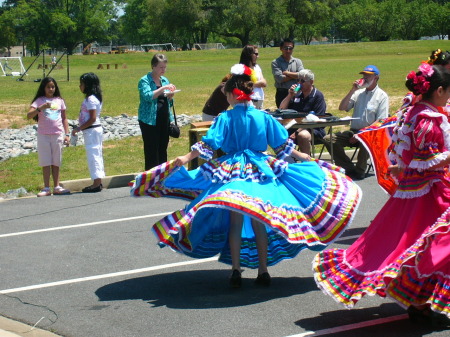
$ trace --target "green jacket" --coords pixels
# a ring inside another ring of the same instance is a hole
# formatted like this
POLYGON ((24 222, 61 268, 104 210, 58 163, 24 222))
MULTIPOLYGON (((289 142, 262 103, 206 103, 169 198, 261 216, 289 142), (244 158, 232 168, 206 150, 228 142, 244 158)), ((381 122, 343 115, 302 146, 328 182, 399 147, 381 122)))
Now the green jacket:
MULTIPOLYGON (((156 83, 154 82, 150 72, 139 80, 138 87, 139 92, 140 96, 140 102, 138 112, 138 120, 144 123, 151 125, 156 125, 157 109, 157 98, 153 98, 153 93, 157 88, 156 83)), ((170 99, 168 103, 169 103, 169 118, 170 122, 174 122, 173 111, 173 99, 170 99)), ((170 84, 169 80, 165 77, 161 76, 160 80, 162 86, 170 84)))

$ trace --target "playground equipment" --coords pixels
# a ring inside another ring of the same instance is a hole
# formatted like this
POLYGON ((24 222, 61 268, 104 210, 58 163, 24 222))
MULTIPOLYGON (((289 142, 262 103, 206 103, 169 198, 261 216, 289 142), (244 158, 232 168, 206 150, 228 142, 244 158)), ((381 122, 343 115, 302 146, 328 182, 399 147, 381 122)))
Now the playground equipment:
POLYGON ((198 50, 202 50, 219 49, 225 49, 225 48, 222 43, 195 43, 193 47, 194 49, 198 50))
POLYGON ((173 47, 172 43, 164 43, 160 44, 141 44, 141 48, 147 52, 151 50, 164 51, 173 51, 177 50, 173 47))
MULTIPOLYGON (((54 56, 50 58, 48 63, 46 63, 46 53, 44 49, 39 52, 39 53, 28 67, 21 75, 16 81, 25 81, 25 78, 29 78, 36 82, 40 82, 43 77, 49 76, 55 70, 59 70, 64 69, 63 62, 64 64, 64 56, 66 56, 66 79, 68 82, 70 78, 69 57, 67 50, 64 50, 62 54, 57 58, 54 56), (38 72, 35 71, 33 67, 36 63, 37 64, 36 69, 38 70, 42 70, 42 77, 33 79, 30 77, 39 77, 38 72), (42 60, 42 63, 37 63, 37 60, 42 60)), ((60 78, 56 78, 56 75, 51 75, 57 80, 64 80, 63 76, 60 78)))

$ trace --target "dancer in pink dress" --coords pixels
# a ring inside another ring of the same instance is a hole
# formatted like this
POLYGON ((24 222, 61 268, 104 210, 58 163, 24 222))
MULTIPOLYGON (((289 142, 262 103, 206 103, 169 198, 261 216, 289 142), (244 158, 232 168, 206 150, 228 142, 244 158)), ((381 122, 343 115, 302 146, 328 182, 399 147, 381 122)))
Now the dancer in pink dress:
POLYGON ((437 326, 450 325, 450 174, 448 168, 450 164, 450 125, 443 108, 450 97, 450 72, 443 67, 422 63, 418 72, 412 72, 407 76, 406 87, 416 95, 422 94, 421 100, 399 115, 392 140, 394 144, 390 159, 397 164, 390 167, 391 173, 398 181, 398 188, 381 210, 361 237, 347 249, 329 249, 317 254, 313 263, 314 276, 318 285, 323 291, 348 308, 352 308, 364 295, 389 296, 407 309, 412 320, 437 326))

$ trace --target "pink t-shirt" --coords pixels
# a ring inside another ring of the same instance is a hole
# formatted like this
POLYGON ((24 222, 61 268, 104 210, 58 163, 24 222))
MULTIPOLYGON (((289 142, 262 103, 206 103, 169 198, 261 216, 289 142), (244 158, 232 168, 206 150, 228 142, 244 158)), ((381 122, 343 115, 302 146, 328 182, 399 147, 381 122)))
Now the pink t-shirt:
POLYGON ((63 99, 59 97, 48 98, 43 96, 35 100, 31 105, 31 107, 36 108, 46 103, 47 102, 51 102, 51 108, 48 108, 38 113, 38 134, 53 135, 64 133, 64 129, 62 121, 61 113, 65 111, 66 109, 65 103, 63 99))

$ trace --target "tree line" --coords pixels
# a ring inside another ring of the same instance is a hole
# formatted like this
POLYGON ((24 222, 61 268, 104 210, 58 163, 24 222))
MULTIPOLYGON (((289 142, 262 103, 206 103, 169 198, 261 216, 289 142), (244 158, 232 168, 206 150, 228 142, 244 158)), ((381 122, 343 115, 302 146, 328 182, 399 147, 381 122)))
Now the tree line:
POLYGON ((187 47, 197 43, 220 42, 229 46, 237 47, 252 43, 263 47, 277 45, 280 40, 287 37, 304 44, 310 44, 313 40, 344 41, 354 42, 361 41, 412 40, 425 36, 435 36, 448 39, 450 34, 450 2, 446 0, 231 0, 130 0, 126 1, 106 0, 5 0, 0 8, 0 48, 8 48, 14 45, 26 44, 29 49, 37 51, 43 48, 49 48, 73 50, 80 43, 86 45, 94 41, 109 45, 157 43, 172 43, 180 47, 187 47))

